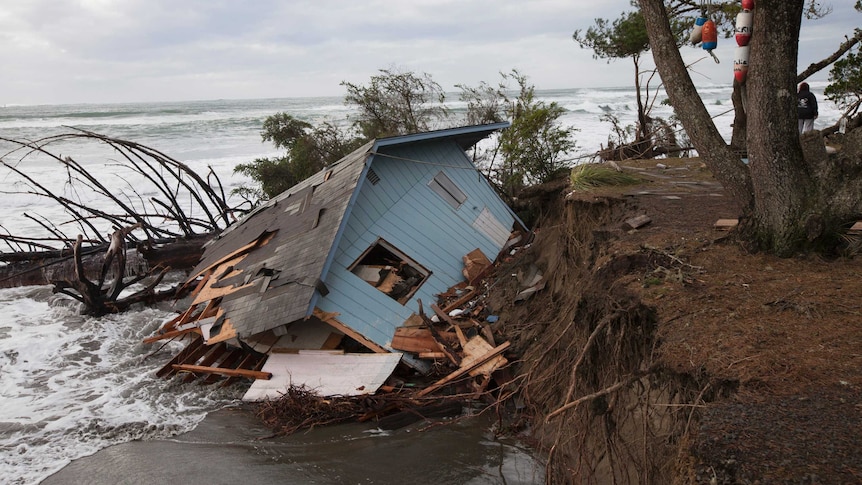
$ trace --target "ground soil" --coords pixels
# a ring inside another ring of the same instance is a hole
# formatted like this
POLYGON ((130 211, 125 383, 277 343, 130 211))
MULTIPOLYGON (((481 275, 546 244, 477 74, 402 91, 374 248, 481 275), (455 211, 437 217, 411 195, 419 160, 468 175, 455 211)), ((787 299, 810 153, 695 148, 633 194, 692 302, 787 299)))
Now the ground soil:
POLYGON ((854 257, 826 258, 810 255, 784 259, 748 252, 731 231, 715 229, 718 219, 736 219, 741 211, 698 159, 670 159, 619 163, 625 170, 642 175, 645 182, 639 186, 601 190, 573 197, 622 197, 629 200, 629 215, 647 215, 651 222, 614 240, 615 252, 653 251, 677 261, 673 269, 632 276, 626 285, 657 312, 658 327, 657 361, 666 368, 684 374, 708 376, 710 380, 733 383, 736 390, 729 396, 713 402, 692 403, 700 407, 688 441, 689 463, 683 469, 682 483, 862 483, 862 298, 862 253, 854 257))

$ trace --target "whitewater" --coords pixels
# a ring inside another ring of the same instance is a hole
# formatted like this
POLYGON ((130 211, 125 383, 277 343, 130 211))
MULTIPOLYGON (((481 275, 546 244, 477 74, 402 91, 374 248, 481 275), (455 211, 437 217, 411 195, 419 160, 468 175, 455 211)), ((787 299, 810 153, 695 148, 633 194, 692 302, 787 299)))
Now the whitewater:
MULTIPOLYGON (((38 483, 75 459, 120 442, 165 438, 193 429, 209 413, 239 400, 242 388, 217 389, 156 379, 155 371, 179 349, 180 343, 157 348, 140 343, 178 310, 169 303, 100 318, 82 317, 76 302, 52 292, 50 287, 26 287, 0 290, 0 392, 0 481, 13 484, 38 483)), ((355 112, 336 97, 148 103, 22 106, 0 107, 0 137, 18 140, 34 140, 62 133, 73 127, 135 142, 156 149, 204 174, 211 168, 229 191, 250 181, 232 171, 237 164, 279 154, 277 150, 261 141, 260 130, 265 117, 282 111, 313 124, 327 121, 344 124, 355 112)), ((622 126, 633 124, 637 115, 632 88, 575 88, 536 92, 539 101, 555 102, 567 110, 560 122, 576 129, 577 150, 566 156, 572 164, 595 160, 595 152, 607 144, 612 125, 601 118, 610 113, 618 118, 622 126)), ((59 224, 70 219, 51 201, 19 193, 27 190, 7 171, 0 173, 0 195, 3 207, 0 232, 36 236, 44 229, 25 214, 38 215, 59 224)), ((118 173, 116 154, 90 144, 69 143, 50 147, 59 154, 73 156, 113 190, 125 191, 137 183, 118 173)), ((14 147, 0 143, 3 159, 59 191, 70 190, 64 183, 67 174, 52 160, 34 155, 10 154, 14 147)), ((724 138, 729 139, 733 117, 730 85, 702 86, 699 92, 724 138)), ((825 83, 811 85, 821 104, 815 129, 834 124, 841 112, 822 95, 825 83)), ((670 120, 673 112, 660 95, 650 115, 670 120)), ((447 104, 456 116, 463 116, 466 107, 453 95, 447 104)), ((176 274, 166 286, 182 277, 176 274)))

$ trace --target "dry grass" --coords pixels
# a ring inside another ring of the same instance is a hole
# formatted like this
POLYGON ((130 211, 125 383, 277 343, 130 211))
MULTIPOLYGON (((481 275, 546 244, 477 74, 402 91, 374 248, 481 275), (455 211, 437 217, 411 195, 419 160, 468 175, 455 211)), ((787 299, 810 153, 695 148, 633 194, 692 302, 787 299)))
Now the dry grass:
POLYGON ((588 191, 598 187, 613 186, 620 186, 633 185, 642 182, 640 178, 631 174, 605 164, 583 164, 572 169, 570 177, 571 184, 571 188, 576 191, 588 191))

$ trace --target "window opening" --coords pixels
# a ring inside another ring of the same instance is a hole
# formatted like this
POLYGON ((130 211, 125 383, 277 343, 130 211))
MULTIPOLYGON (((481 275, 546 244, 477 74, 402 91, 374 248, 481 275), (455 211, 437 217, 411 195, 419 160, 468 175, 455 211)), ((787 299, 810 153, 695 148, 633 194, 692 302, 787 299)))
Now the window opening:
POLYGON ((350 271, 391 298, 403 305, 407 303, 419 288, 430 276, 431 272, 382 239, 378 239, 375 243, 368 248, 350 267, 350 271))
POLYGON ((461 204, 467 200, 467 196, 444 172, 440 171, 428 184, 431 189, 441 197, 455 209, 459 208, 461 204))

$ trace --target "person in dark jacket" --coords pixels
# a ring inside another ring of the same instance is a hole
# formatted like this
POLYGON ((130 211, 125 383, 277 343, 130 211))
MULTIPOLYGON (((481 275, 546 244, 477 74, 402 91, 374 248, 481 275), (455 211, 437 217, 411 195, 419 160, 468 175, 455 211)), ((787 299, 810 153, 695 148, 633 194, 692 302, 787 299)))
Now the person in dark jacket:
POLYGON ((814 119, 818 118, 818 110, 817 101, 815 95, 810 92, 808 84, 804 82, 799 85, 797 97, 798 123, 799 134, 808 132, 813 130, 814 119))

